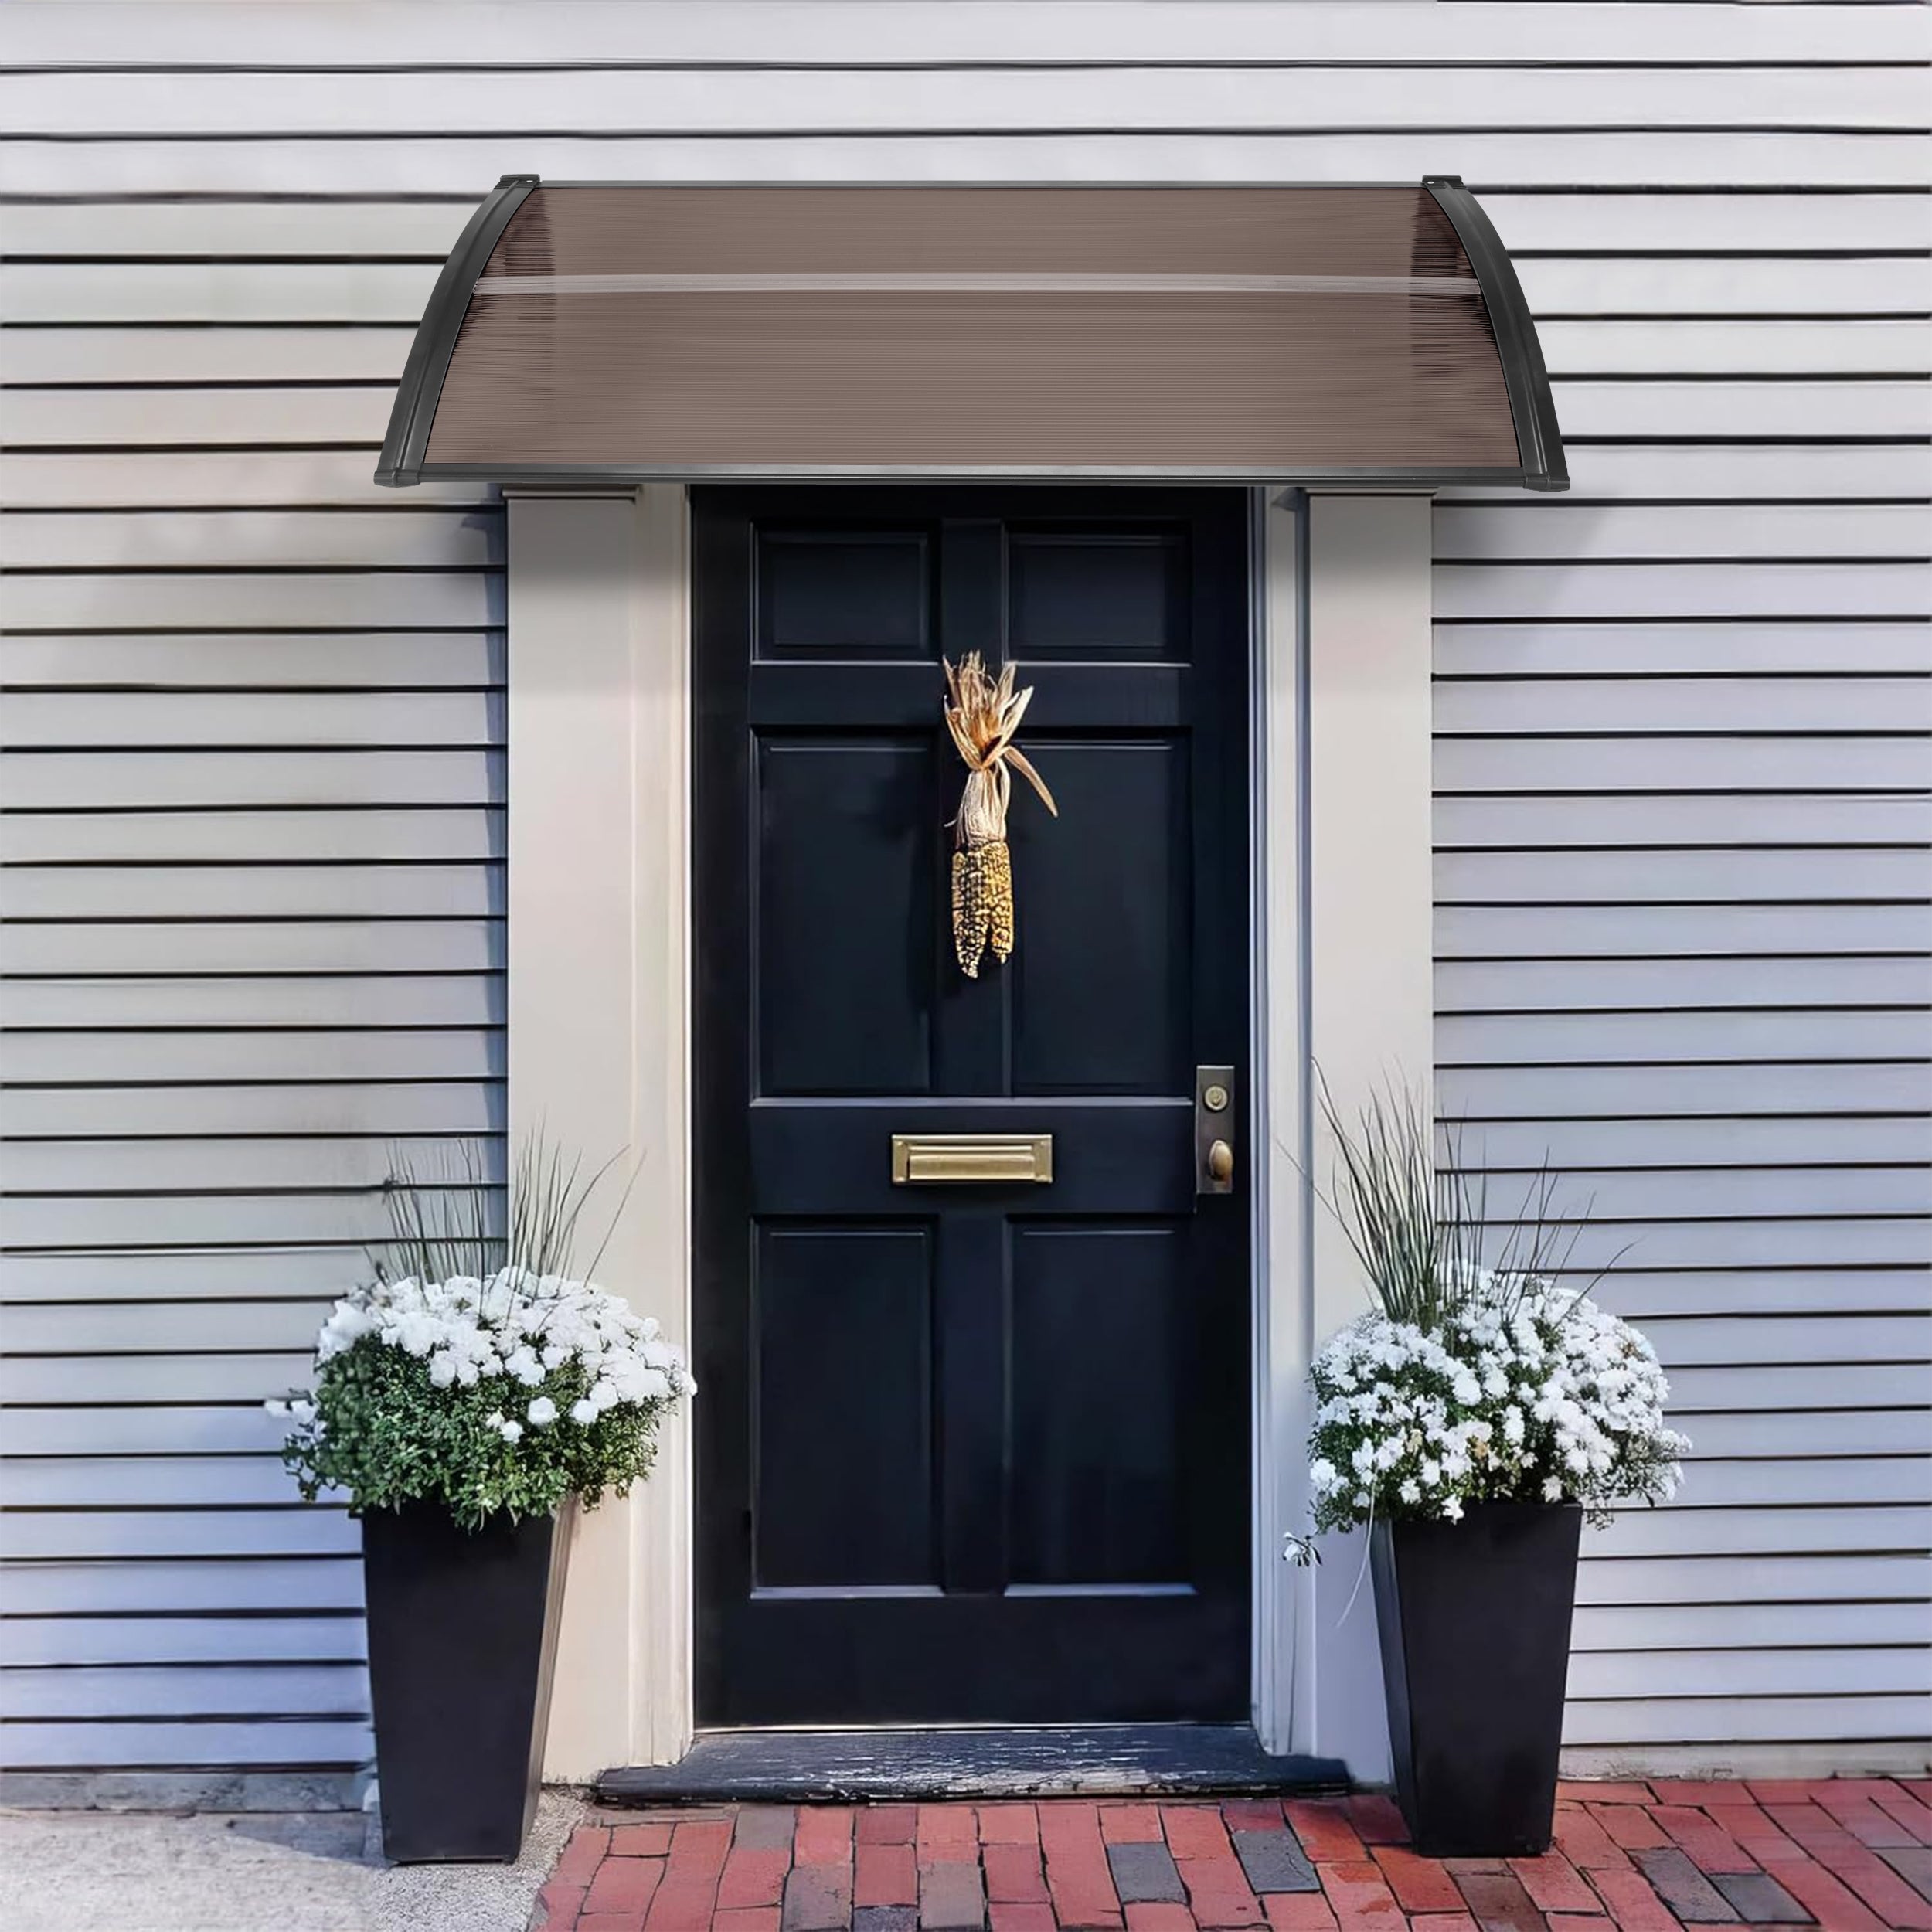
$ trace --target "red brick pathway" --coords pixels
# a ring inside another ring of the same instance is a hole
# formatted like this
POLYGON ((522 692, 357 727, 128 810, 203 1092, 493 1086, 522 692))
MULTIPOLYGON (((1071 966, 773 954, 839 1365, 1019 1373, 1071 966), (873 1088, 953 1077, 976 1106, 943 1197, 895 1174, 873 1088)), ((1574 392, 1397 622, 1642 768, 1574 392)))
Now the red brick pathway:
POLYGON ((1932 1781, 1847 1779, 1804 1781, 1596 1783, 1563 1787, 1555 1849, 1539 1859, 1432 1861, 1407 1851, 1401 1818, 1387 1798, 1366 1795, 1332 1802, 1078 1801, 716 1808, 606 1814, 577 1829, 543 1890, 532 1924, 540 1932, 1680 1932, 1680 1928, 1820 1927, 1822 1932, 1932 1932, 1932 1781))

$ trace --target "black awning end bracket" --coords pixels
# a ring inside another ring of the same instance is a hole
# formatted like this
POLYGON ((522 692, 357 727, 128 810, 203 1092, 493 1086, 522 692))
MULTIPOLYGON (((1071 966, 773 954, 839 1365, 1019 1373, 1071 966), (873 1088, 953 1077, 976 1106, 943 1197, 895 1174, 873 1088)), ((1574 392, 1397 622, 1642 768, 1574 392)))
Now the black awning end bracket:
POLYGON ((474 212, 441 270, 412 343, 398 386, 373 480, 379 486, 402 488, 420 484, 430 433, 456 344, 475 283, 510 222, 538 184, 538 175, 505 175, 474 212))
POLYGON ((1568 490, 1570 477, 1545 362, 1531 313, 1508 251, 1482 206, 1458 175, 1425 175, 1423 183, 1453 226, 1479 283, 1494 334, 1517 438, 1525 488, 1549 492, 1568 490))

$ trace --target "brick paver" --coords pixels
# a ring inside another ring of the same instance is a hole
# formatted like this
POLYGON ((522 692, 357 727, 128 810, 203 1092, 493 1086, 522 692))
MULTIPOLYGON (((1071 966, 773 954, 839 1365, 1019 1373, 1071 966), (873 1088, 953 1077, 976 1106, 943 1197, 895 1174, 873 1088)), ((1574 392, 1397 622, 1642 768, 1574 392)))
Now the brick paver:
POLYGON ((1821 1932, 1932 1932, 1932 1780, 1567 1782, 1560 1790, 1557 1847, 1542 1859, 1435 1861, 1412 1853, 1396 1808, 1379 1794, 1333 1801, 1055 1800, 1033 1803, 713 1807, 704 1811, 612 1811, 574 1833, 540 1895, 532 1932, 1743 1932, 1815 1927, 1821 1932))

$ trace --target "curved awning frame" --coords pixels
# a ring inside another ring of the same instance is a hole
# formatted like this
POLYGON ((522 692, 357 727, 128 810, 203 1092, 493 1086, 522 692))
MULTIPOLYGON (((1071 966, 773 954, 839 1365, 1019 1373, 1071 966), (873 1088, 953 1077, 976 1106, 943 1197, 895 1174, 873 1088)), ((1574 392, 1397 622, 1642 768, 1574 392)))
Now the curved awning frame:
MULTIPOLYGON (((463 328, 486 267, 540 180, 534 175, 505 175, 476 209, 442 267, 406 360, 373 480, 397 488, 445 478, 511 483, 783 479, 852 481, 963 479, 1212 481, 1366 487, 1515 486, 1547 492, 1567 489, 1569 474, 1548 376, 1534 323, 1507 250, 1477 199, 1456 175, 1424 176, 1422 186, 1452 227, 1475 279, 1492 332, 1519 455, 1517 464, 1323 464, 1319 467, 1169 464, 906 464, 466 461, 436 461, 430 454, 431 437, 463 328)), ((607 277, 614 285, 677 284, 679 276, 607 277)), ((1342 278, 1275 277, 1279 285, 1328 286, 1342 278)), ((995 284, 998 277, 931 277, 936 285, 995 284)), ((553 278, 557 289, 576 289, 599 278, 577 276, 553 278)), ((770 278, 790 287, 811 280, 795 275, 770 278)), ((714 286, 721 278, 756 285, 758 277, 699 278, 714 286)), ((866 277, 835 277, 847 289, 866 277)), ((901 286, 905 278, 879 277, 879 283, 901 286)), ((560 182, 564 189, 616 185, 560 182)), ((1412 292, 1427 293, 1427 283, 1417 280, 1412 292)), ((1090 277, 1111 287, 1114 278, 1090 277)))

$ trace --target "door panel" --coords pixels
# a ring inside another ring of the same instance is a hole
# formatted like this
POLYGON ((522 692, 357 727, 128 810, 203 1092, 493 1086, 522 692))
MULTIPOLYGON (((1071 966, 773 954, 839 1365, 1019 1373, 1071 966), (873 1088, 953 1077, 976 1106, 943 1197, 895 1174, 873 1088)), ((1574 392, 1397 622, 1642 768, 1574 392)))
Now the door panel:
POLYGON ((753 1296, 757 1402, 755 1588, 937 1583, 931 1510, 933 1240, 926 1225, 806 1226, 772 1221, 758 1229, 753 1296), (826 1509, 826 1497, 864 1496, 866 1506, 826 1509))
POLYGON ((1179 732, 1134 739, 1109 737, 1083 742, 1043 734, 1026 744, 1053 788, 1062 817, 1027 811, 1023 798, 1011 816, 1009 843, 1028 941, 1012 957, 1012 1090, 1018 1094, 1147 1094, 1188 1092, 1192 1069, 1190 788, 1186 740, 1179 732))
POLYGON ((1247 1060, 1246 502, 1231 491, 706 490, 694 495, 696 771, 699 1716, 706 1724, 1029 1722, 1239 1717, 1248 1706, 1249 1212, 1243 1176, 1230 1196, 1196 1196, 1192 1114, 1194 1067, 1247 1060), (947 867, 963 768, 939 725, 938 659, 977 648, 1036 689, 1021 740, 1056 794, 1059 819, 1017 786, 1009 823, 1018 911, 1014 957, 966 981, 951 955, 947 867), (894 1133, 1050 1133, 1050 1185, 893 1185, 894 1133))
POLYGON ((760 1095, 927 1093, 932 1087, 930 998, 937 930, 931 819, 937 748, 930 740, 895 735, 764 738, 758 746, 756 960, 760 1095), (823 862, 828 826, 836 829, 836 863, 823 862))
POLYGON ((1171 1372, 1189 1355, 1189 1313, 1174 1285, 1185 1277, 1185 1222, 1104 1225, 1017 1224, 1012 1250, 1012 1396, 1010 1572, 1015 1587, 1120 1583, 1184 1586, 1190 1576, 1185 1540, 1185 1417, 1180 1396, 1187 1377, 1171 1372))
POLYGON ((872 657, 934 660, 938 653, 930 623, 931 581, 930 544, 926 531, 834 528, 762 529, 757 536, 756 564, 758 607, 757 655, 761 659, 872 657))

